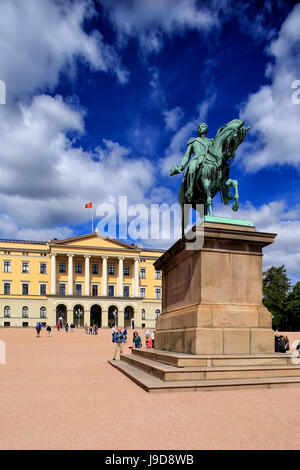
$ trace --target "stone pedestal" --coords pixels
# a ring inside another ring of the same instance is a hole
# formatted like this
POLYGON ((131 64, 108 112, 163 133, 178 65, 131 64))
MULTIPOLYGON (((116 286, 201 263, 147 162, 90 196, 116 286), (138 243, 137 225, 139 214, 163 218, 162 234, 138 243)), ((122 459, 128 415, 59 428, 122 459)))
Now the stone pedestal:
POLYGON ((270 312, 262 305, 262 248, 274 242, 276 234, 257 232, 254 226, 233 224, 231 219, 230 223, 205 222, 200 226, 193 229, 200 236, 203 232, 203 246, 199 249, 192 249, 192 245, 187 249, 185 238, 176 243, 155 262, 155 268, 162 271, 163 311, 156 323, 155 342, 155 349, 194 354, 216 354, 220 355, 241 354, 266 354, 274 352, 274 334, 272 330, 272 318, 270 312))

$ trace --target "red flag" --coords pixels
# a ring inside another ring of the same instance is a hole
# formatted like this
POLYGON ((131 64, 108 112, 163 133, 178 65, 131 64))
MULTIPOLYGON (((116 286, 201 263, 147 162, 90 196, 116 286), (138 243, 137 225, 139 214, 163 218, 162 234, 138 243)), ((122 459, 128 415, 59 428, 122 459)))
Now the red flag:
POLYGON ((92 202, 85 204, 85 208, 92 208, 93 204, 92 202))

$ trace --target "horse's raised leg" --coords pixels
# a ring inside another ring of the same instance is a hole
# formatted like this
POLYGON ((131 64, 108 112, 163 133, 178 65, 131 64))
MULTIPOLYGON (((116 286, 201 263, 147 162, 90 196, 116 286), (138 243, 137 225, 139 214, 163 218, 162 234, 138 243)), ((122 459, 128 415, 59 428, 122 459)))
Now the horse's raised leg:
POLYGON ((232 206, 232 210, 235 211, 237 211, 239 206, 239 202, 238 185, 238 181, 236 180, 228 179, 225 184, 225 186, 228 190, 229 189, 232 187, 234 188, 234 202, 232 206))
POLYGON ((205 213, 208 208, 208 215, 213 216, 212 207, 211 188, 211 181, 208 179, 203 179, 203 181, 202 182, 206 197, 206 201, 205 208, 207 208, 205 211, 205 213))

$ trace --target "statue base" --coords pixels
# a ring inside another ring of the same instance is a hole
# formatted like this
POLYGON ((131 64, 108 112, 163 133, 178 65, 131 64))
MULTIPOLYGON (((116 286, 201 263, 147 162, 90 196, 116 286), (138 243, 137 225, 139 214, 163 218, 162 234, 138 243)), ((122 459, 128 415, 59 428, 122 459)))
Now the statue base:
POLYGON ((183 238, 174 244, 155 264, 155 268, 162 271, 162 313, 156 322, 155 341, 155 349, 199 355, 204 354, 224 355, 241 354, 268 354, 274 352, 274 334, 272 330, 272 314, 262 305, 262 248, 274 242, 276 234, 257 232, 253 224, 231 219, 218 218, 206 218, 202 224, 193 228, 198 240, 194 245, 183 238), (199 249, 199 239, 202 245, 199 249))

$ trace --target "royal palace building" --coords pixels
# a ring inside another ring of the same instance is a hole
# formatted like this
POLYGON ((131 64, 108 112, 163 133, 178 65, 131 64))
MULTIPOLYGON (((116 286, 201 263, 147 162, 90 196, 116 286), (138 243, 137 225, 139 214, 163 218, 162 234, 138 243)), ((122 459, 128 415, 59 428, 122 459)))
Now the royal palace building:
POLYGON ((0 291, 0 327, 20 327, 35 326, 38 321, 44 324, 55 326, 59 317, 63 317, 64 322, 73 323, 77 326, 96 324, 101 327, 108 327, 116 324, 121 327, 145 327, 154 328, 156 319, 161 314, 161 272, 155 270, 153 264, 161 255, 163 251, 140 248, 117 240, 102 236, 98 232, 62 240, 55 239, 45 242, 0 239, 0 270, 1 274, 0 291))

